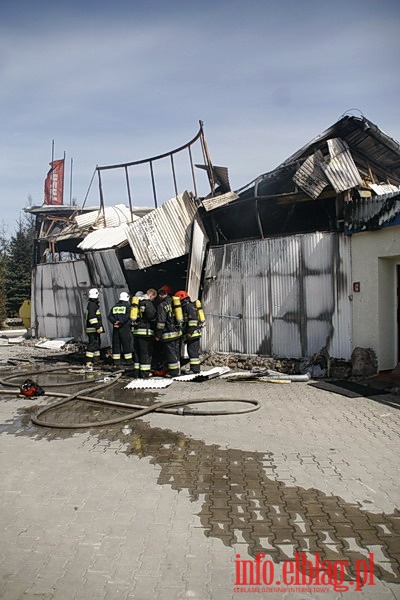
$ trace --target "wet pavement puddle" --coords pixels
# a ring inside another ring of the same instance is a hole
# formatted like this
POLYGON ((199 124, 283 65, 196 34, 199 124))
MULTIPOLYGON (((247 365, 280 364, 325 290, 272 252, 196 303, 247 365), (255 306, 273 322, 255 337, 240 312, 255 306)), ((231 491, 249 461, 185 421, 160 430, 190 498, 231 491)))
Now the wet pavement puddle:
MULTIPOLYGON (((277 563, 289 560, 297 552, 303 552, 311 558, 318 552, 322 560, 348 560, 351 566, 347 577, 353 578, 355 561, 367 560, 370 552, 374 554, 376 578, 400 584, 400 511, 396 509, 392 514, 370 512, 337 496, 327 494, 315 488, 305 488, 280 481, 274 473, 276 467, 272 452, 256 452, 237 449, 225 449, 215 444, 209 444, 181 433, 152 426, 138 419, 127 423, 88 429, 90 435, 102 442, 106 441, 113 445, 110 451, 115 452, 115 442, 120 442, 122 453, 135 457, 150 459, 150 463, 161 468, 157 483, 169 486, 178 492, 186 490, 191 501, 203 501, 198 516, 205 535, 219 539, 225 545, 246 544, 249 555, 254 557, 261 551, 277 563)), ((15 421, 0 426, 0 433, 52 441, 74 436, 75 430, 39 428, 31 423, 30 416, 38 407, 32 404, 19 410, 15 421)), ((69 418, 73 421, 102 420, 125 414, 124 409, 100 407, 77 401, 61 408, 57 412, 57 418, 64 422, 69 418)), ((107 399, 130 402, 147 406, 155 401, 157 393, 127 392, 122 389, 110 388, 104 392, 107 399)))

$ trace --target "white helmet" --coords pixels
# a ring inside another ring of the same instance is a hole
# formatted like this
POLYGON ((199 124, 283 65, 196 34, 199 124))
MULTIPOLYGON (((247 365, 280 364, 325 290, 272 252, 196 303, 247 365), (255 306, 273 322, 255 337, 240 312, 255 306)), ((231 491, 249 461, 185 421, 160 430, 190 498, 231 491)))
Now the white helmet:
POLYGON ((119 298, 120 301, 124 301, 129 302, 129 300, 130 298, 128 293, 126 292, 121 292, 119 298))
POLYGON ((96 288, 92 288, 91 290, 90 288, 88 295, 89 299, 98 299, 99 297, 99 290, 96 288))

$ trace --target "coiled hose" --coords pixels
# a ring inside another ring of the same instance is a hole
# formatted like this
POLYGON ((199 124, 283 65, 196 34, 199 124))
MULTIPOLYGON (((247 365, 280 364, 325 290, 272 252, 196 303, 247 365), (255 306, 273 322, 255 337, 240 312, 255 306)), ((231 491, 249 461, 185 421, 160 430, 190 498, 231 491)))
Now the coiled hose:
MULTIPOLYGON (((62 429, 79 429, 93 427, 101 427, 131 420, 153 412, 183 415, 202 415, 200 416, 239 414, 254 411, 260 409, 260 401, 252 399, 211 398, 184 400, 174 400, 155 403, 149 407, 106 400, 85 395, 115 384, 121 377, 123 372, 113 372, 113 377, 108 381, 97 381, 95 385, 76 392, 72 394, 66 394, 59 392, 49 392, 42 395, 52 397, 61 397, 62 399, 38 410, 36 414, 31 417, 31 421, 38 426, 62 429), (40 417, 49 411, 65 405, 72 400, 80 400, 108 406, 119 407, 126 409, 136 409, 126 415, 102 421, 68 424, 43 420, 40 417), (246 403, 252 406, 237 410, 198 410, 190 408, 187 404, 194 404, 214 402, 228 402, 226 401, 246 403)), ((58 367, 48 370, 30 371, 26 373, 13 374, 0 379, 0 384, 8 386, 19 385, 8 381, 17 377, 23 377, 56 371, 66 371, 66 367, 58 367)), ((0 393, 20 395, 20 390, 0 390, 0 393)), ((83 382, 69 382, 61 384, 48 385, 45 387, 60 387, 60 385, 75 385, 83 382)))

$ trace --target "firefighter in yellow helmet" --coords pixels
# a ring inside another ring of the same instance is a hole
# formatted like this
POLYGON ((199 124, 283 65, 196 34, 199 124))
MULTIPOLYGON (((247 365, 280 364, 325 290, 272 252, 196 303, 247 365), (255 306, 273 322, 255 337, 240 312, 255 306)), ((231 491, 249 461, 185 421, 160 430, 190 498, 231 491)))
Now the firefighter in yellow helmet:
POLYGON ((202 333, 202 324, 199 322, 197 310, 194 302, 192 302, 187 292, 183 290, 175 292, 175 296, 179 298, 181 302, 184 320, 183 331, 183 339, 187 345, 187 351, 189 356, 190 366, 189 373, 200 373, 200 360, 199 356, 200 350, 200 340, 202 333))

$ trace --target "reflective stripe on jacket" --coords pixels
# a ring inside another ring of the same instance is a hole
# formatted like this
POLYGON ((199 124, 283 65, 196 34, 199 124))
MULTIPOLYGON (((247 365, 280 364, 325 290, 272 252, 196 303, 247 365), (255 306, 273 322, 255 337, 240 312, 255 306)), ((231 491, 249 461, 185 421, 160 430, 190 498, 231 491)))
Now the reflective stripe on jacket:
POLYGON ((187 339, 193 339, 201 337, 202 333, 201 327, 199 324, 197 316, 197 310, 194 303, 188 298, 184 298, 182 302, 182 307, 184 318, 184 322, 183 333, 187 339))
POLYGON ((139 313, 138 318, 132 330, 135 336, 140 336, 151 337, 155 335, 155 330, 157 314, 157 311, 152 301, 148 298, 141 298, 139 302, 139 313))
POLYGON ((101 315, 98 301, 93 299, 89 299, 87 306, 86 317, 86 333, 95 333, 99 329, 103 330, 102 323, 102 319, 101 315))
POLYGON ((161 339, 163 341, 167 341, 181 337, 182 333, 178 328, 175 322, 174 314, 172 304, 172 300, 170 296, 167 296, 159 305, 157 309, 156 337, 161 339))

